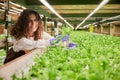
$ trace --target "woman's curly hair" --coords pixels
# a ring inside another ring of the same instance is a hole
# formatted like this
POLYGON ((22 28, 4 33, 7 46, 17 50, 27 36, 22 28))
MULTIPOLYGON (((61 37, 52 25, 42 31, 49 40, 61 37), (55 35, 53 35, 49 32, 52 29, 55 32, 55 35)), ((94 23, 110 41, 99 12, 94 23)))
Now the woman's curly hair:
POLYGON ((34 34, 34 40, 37 40, 42 38, 43 28, 42 21, 40 17, 39 13, 37 13, 37 12, 30 9, 25 9, 20 15, 17 21, 13 27, 11 33, 11 34, 15 39, 19 39, 23 37, 27 37, 26 38, 30 37, 30 29, 28 25, 29 25, 29 17, 32 13, 33 14, 35 15, 38 22, 38 28, 36 32, 34 34))

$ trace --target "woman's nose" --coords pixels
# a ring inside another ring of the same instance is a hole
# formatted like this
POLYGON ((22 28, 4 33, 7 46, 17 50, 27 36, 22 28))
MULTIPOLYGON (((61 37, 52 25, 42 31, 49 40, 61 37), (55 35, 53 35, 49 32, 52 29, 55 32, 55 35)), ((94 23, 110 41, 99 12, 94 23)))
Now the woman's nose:
POLYGON ((32 20, 32 25, 35 26, 35 22, 33 21, 32 20))

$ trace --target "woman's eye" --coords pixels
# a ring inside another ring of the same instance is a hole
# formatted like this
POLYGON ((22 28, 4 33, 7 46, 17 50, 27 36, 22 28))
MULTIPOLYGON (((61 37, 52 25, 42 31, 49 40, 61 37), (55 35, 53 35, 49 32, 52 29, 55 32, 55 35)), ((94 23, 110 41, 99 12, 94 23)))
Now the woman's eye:
POLYGON ((38 21, 36 18, 34 21, 38 21))
POLYGON ((31 21, 32 20, 27 21, 30 23, 31 21))

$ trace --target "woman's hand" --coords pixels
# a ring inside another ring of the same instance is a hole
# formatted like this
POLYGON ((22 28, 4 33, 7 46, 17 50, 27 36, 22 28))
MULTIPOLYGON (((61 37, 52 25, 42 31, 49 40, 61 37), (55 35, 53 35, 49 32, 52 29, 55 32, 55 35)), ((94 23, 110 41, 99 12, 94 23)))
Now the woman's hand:
POLYGON ((70 36, 71 35, 66 35, 66 36, 62 38, 63 43, 64 42, 69 40, 70 36))
POLYGON ((67 47, 70 48, 74 48, 78 45, 76 43, 70 42, 67 47))
POLYGON ((57 39, 55 38, 51 38, 50 41, 50 45, 55 45, 57 41, 57 39))

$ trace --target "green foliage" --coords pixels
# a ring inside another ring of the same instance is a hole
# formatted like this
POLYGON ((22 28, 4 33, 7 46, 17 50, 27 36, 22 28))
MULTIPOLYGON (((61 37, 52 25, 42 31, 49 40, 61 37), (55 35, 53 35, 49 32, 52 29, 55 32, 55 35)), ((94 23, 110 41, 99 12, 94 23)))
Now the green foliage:
POLYGON ((66 26, 67 27, 62 27, 62 31, 61 29, 62 33, 60 35, 56 35, 55 38, 57 39, 53 41, 54 46, 55 45, 60 44, 62 44, 62 40, 65 36, 70 35, 70 34, 72 31, 72 29, 70 27, 66 26))
POLYGON ((66 35, 72 33, 73 30, 69 27, 68 26, 64 26, 63 28, 62 26, 62 35, 66 35))
POLYGON ((28 76, 26 76, 26 79, 29 80, 35 79, 38 80, 120 80, 120 39, 119 37, 115 37, 104 35, 98 35, 85 32, 76 31, 71 33, 71 40, 77 43, 77 47, 74 49, 67 49, 64 47, 60 47, 52 46, 48 48, 47 49, 45 54, 41 56, 37 56, 35 60, 36 64, 32 66, 28 74, 28 76))
POLYGON ((4 58, 6 54, 5 50, 4 49, 0 49, 0 65, 2 65, 4 60, 4 58))
POLYGON ((3 80, 3 78, 0 78, 0 80, 3 80))

